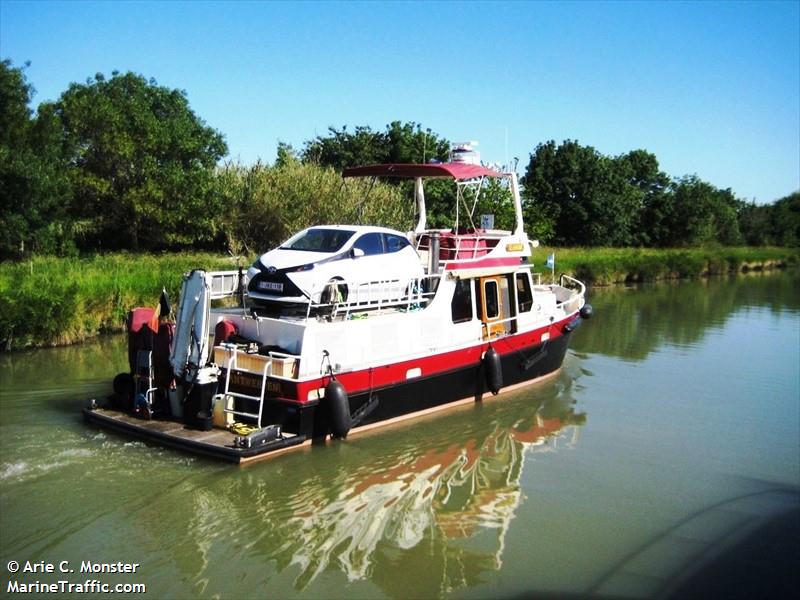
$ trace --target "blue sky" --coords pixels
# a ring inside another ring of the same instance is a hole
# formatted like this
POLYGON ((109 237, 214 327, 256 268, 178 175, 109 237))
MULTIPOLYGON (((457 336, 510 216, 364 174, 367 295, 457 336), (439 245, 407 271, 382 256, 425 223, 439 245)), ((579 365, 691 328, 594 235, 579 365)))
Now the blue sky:
POLYGON ((134 71, 169 87, 186 90, 191 107, 205 122, 225 134, 232 160, 274 162, 278 140, 298 147, 330 127, 366 125, 381 131, 391 120, 414 121, 453 141, 478 140, 484 160, 500 162, 519 156, 521 173, 538 142, 573 139, 611 156, 641 147, 657 155, 662 169, 674 177, 692 173, 745 199, 769 202, 800 189, 800 1, 765 2, 177 2, 57 2, 0 0, 0 56, 18 66, 30 60, 27 77, 37 90, 33 104, 58 98, 71 82, 82 82, 97 72, 134 71))

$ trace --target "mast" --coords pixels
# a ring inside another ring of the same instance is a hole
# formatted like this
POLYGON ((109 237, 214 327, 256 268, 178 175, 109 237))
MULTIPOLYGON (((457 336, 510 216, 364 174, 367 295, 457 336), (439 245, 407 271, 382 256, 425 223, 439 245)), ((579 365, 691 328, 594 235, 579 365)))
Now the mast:
POLYGON ((423 180, 422 177, 415 177, 414 193, 417 204, 418 219, 419 219, 415 229, 415 233, 420 233, 426 230, 426 209, 423 184, 423 180))

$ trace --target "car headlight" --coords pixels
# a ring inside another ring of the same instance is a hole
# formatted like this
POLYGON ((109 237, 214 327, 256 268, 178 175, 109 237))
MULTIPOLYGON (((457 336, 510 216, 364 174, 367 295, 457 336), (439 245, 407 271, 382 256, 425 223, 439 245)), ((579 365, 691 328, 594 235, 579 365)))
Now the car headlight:
POLYGON ((260 263, 258 261, 248 268, 247 272, 247 276, 248 280, 252 280, 255 276, 261 272, 261 271, 259 267, 260 263))

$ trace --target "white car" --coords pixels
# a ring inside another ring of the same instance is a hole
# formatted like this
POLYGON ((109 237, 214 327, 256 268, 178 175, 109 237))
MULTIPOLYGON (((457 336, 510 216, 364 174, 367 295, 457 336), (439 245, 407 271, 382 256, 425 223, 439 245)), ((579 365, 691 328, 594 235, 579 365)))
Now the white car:
POLYGON ((290 305, 307 305, 310 299, 315 304, 333 304, 338 302, 365 303, 397 299, 408 291, 411 280, 423 278, 424 270, 419 256, 404 233, 382 227, 366 226, 325 225, 311 227, 300 232, 275 249, 263 254, 248 270, 248 296, 255 305, 279 307, 290 305))

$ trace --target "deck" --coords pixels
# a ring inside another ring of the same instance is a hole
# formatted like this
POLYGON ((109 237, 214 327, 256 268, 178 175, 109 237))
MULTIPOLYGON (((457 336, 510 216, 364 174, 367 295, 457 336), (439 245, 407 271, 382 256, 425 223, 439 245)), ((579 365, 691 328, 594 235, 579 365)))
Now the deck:
POLYGON ((157 418, 148 421, 133 416, 125 412, 104 408, 87 409, 83 411, 85 419, 91 423, 135 436, 147 440, 152 440, 185 451, 237 463, 249 462, 270 453, 301 444, 305 441, 305 436, 283 433, 281 438, 256 447, 243 448, 233 445, 236 435, 226 430, 216 428, 209 431, 202 431, 188 427, 184 424, 173 420, 157 418))

